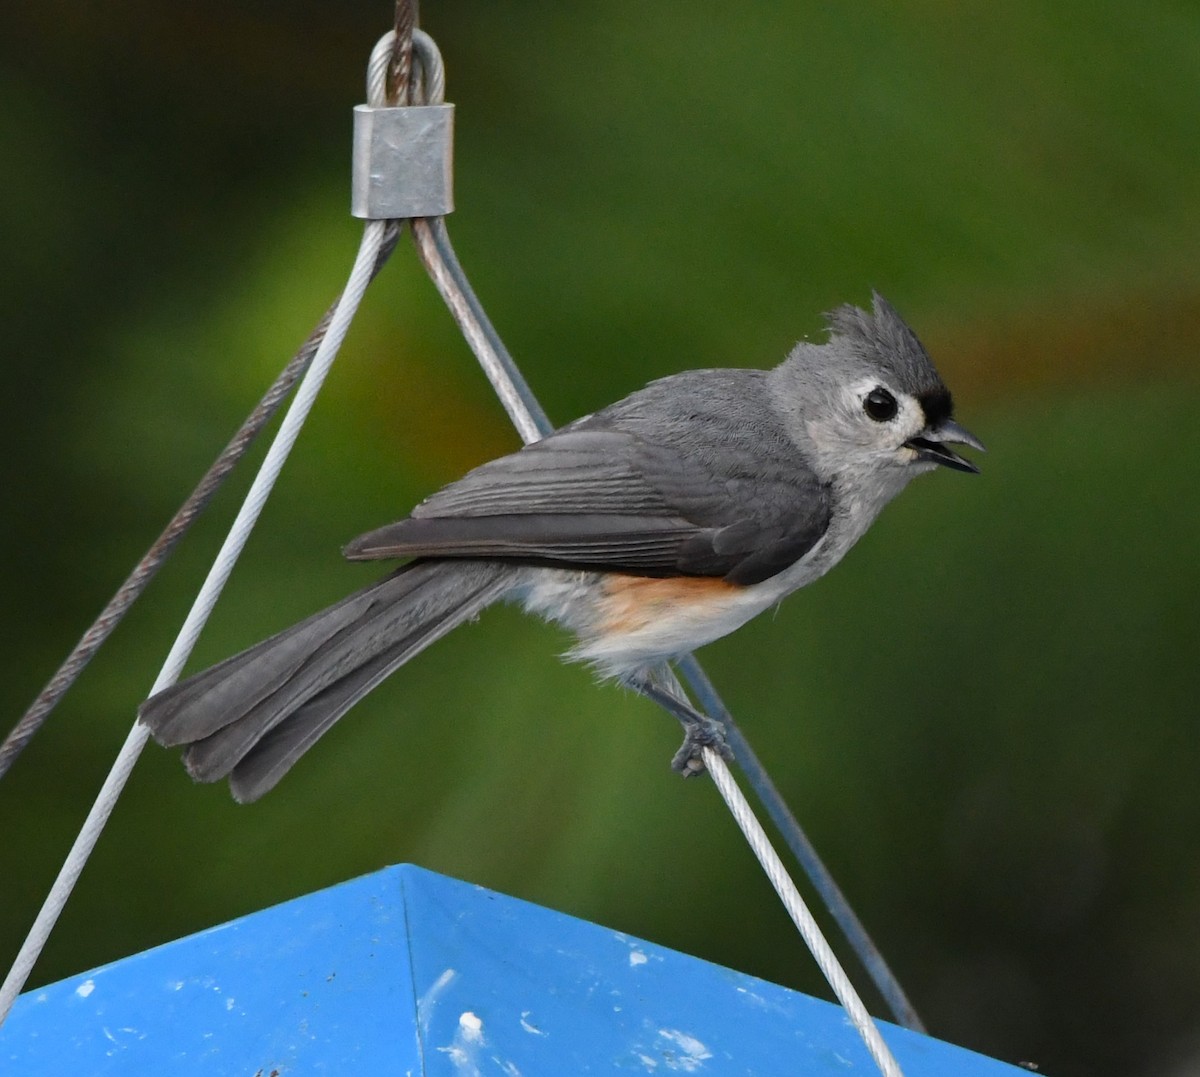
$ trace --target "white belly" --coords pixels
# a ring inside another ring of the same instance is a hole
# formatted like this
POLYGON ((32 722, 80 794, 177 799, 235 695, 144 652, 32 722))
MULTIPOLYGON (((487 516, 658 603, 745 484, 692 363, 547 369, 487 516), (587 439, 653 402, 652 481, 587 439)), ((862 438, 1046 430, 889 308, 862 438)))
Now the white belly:
POLYGON ((530 569, 517 594, 527 610, 574 631, 579 641, 564 657, 590 663, 603 677, 618 677, 687 653, 728 634, 820 574, 829 566, 818 555, 822 542, 802 562, 768 580, 744 588, 720 580, 636 577, 553 569, 530 569))

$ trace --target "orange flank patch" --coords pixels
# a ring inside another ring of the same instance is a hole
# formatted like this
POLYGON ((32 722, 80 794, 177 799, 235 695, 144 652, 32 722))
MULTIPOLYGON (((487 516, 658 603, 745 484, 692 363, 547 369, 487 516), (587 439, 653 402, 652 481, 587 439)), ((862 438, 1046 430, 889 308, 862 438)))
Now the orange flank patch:
POLYGON ((621 634, 636 632, 674 612, 697 611, 720 606, 742 592, 743 588, 718 578, 704 577, 658 578, 611 574, 604 577, 603 625, 602 632, 621 634))

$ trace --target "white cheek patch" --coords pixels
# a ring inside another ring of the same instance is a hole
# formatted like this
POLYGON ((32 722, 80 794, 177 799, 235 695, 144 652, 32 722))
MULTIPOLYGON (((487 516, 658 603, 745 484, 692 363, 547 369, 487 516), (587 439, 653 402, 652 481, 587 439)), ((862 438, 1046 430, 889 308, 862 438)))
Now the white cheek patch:
POLYGON ((926 421, 923 409, 919 401, 908 395, 898 396, 899 410, 898 415, 891 425, 899 432, 901 442, 920 433, 926 427, 926 421))

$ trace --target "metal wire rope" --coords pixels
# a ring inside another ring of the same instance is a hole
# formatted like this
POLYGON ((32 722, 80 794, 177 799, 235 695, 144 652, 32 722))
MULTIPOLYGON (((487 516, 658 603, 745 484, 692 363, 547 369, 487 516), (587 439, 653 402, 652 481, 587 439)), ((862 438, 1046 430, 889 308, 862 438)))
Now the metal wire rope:
MULTIPOLYGON (((422 261, 526 444, 552 432, 551 424, 486 315, 453 252, 443 217, 413 219, 412 234, 422 261)), ((884 1077, 902 1077, 902 1071, 764 831, 718 752, 705 748, 704 761, 722 797, 829 984, 884 1077)), ((805 853, 797 858, 827 900, 842 904, 877 959, 883 961, 847 904, 752 750, 694 657, 688 656, 687 667, 699 680, 711 706, 737 735, 730 741, 736 758, 782 831, 805 853), (808 871, 813 863, 820 872, 808 871)), ((441 91, 435 98, 433 87, 444 85, 440 57, 431 39, 418 29, 414 35, 414 51, 427 73, 429 86, 423 103, 436 104, 441 102, 441 91)), ((375 49, 379 53, 391 47, 386 35, 375 49)))
POLYGON ((900 1067, 884 1041, 880 1032, 808 909, 786 869, 737 785, 723 759, 712 749, 704 748, 704 762, 730 811, 825 978, 847 1014, 880 1072, 886 1077, 903 1077, 900 1067))
MULTIPOLYGON (((330 317, 329 313, 268 392, 259 406, 207 474, 165 531, 104 611, 20 723, 3 747, 16 746, 7 754, 0 753, 0 763, 8 765, 44 720, 53 706, 74 680, 83 666, 108 635, 130 604, 138 597, 196 515, 201 511, 229 470, 244 452, 254 435, 268 419, 312 357, 314 342, 318 340, 330 317)), ((414 220, 414 234, 421 257, 458 321, 510 415, 526 441, 533 440, 551 430, 549 422, 491 324, 466 280, 451 247, 443 218, 414 220)), ((0 1022, 4 1016, 28 974, 93 846, 146 739, 144 732, 135 725, 104 787, 52 890, 26 943, 0 993, 0 1022)), ((872 967, 872 957, 883 962, 818 859, 742 736, 735 730, 736 735, 731 739, 750 780, 808 873, 823 895, 891 1005, 900 1014, 895 1001, 898 986, 887 970, 882 984, 877 969, 872 967), (847 914, 861 939, 857 942, 843 920, 847 914), (896 990, 889 992, 885 987, 889 980, 896 990), (838 907, 844 908, 843 916, 838 916, 838 907), (814 860, 818 869, 815 873, 811 865, 814 860), (808 850, 804 856, 797 848, 808 850)), ((444 93, 444 74, 436 48, 426 36, 416 30, 414 40, 421 62, 417 70, 427 84, 417 93, 429 102, 440 101, 444 93)), ((373 53, 370 68, 371 97, 377 100, 393 97, 396 92, 388 93, 386 83, 394 69, 397 55, 407 55, 407 50, 397 48, 398 37, 390 34, 373 53)), ((361 285, 363 289, 383 264, 398 233, 397 222, 388 222, 375 236, 378 246, 368 263, 364 260, 367 239, 354 272, 360 276, 365 273, 361 285)), ((708 709, 731 723, 731 718, 697 663, 690 656, 681 666, 708 709)), ((155 691, 174 680, 180 668, 195 638, 194 633, 185 641, 189 629, 186 623, 155 687, 155 691), (171 662, 178 650, 181 654, 176 663, 171 662)), ((898 1073, 880 1041, 872 1043, 879 1035, 867 1018, 869 1028, 859 1027, 870 1050, 885 1073, 898 1073)), ((804 909, 798 893, 788 879, 789 896, 780 893, 801 930, 807 934, 808 926, 803 926, 793 910, 797 904, 804 909)), ((210 600, 202 593, 193 609, 193 615, 206 601, 209 607, 197 616, 196 634, 224 580, 216 584, 210 600)), ((251 526, 262 504, 253 489, 244 510, 251 526)), ((834 960, 840 981, 831 983, 840 999, 848 982, 834 960)), ((303 409, 299 397, 288 416, 308 408, 319 384, 319 377, 303 409)), ((865 1011, 850 987, 851 1004, 846 1006, 853 1019, 855 1008, 865 1015, 865 1011)), ((901 991, 899 997, 908 1012, 908 1024, 920 1025, 901 991)), ((817 932, 817 943, 810 942, 810 948, 817 957, 817 946, 829 949, 817 932)), ((235 540, 234 534, 239 528, 237 522, 227 545, 238 546, 245 536, 235 540)), ((210 581, 222 571, 227 575, 228 569, 215 566, 210 581)), ((818 956, 818 962, 825 972, 831 951, 827 960, 818 956)), ((723 782, 718 782, 719 787, 732 780, 726 771, 723 782)), ((276 446, 285 440, 285 431, 281 430, 276 446)), ((760 843, 766 843, 766 836, 759 829, 760 843)), ((398 5, 397 26, 401 25, 400 8, 404 5, 398 5)), ((717 759, 717 767, 724 771, 724 764, 717 759)), ((739 816, 732 802, 729 809, 739 816)), ((340 326, 339 333, 344 335, 345 327, 340 326)), ((273 478, 264 483, 267 490, 273 478)), ((418 95, 409 93, 410 99, 418 95)))
POLYGON ((809 839, 695 656, 687 655, 676 664, 705 712, 725 725, 727 742, 740 769, 782 837, 883 998, 897 1023, 913 1031, 926 1032, 925 1026, 888 964, 809 839))
MULTIPOLYGON (((310 365, 336 309, 336 299, 191 493, 4 740, 0 747, 0 779, 4 776, 133 605, 143 593, 264 428, 310 365)), ((393 252, 401 230, 401 223, 391 221, 373 272, 376 276, 393 252)))
MULTIPOLYGON (((349 280, 323 338, 255 480, 151 690, 150 695, 175 682, 234 565, 283 466, 343 340, 371 277, 387 230, 387 222, 371 221, 365 226, 363 240, 349 280)), ((148 728, 135 721, 0 990, 0 1024, 5 1019, 41 952, 108 819, 149 736, 148 728)))
MULTIPOLYGON (((0 745, 0 776, 1 780, 87 666, 145 590, 271 418, 310 365, 324 337, 342 296, 337 297, 165 528, 137 564, 0 745)), ((411 68, 412 38, 417 18, 416 0, 397 0, 389 51, 383 59, 387 101, 408 100, 411 68)), ((395 249, 403 222, 390 220, 371 277, 377 276, 395 249)), ((374 84, 377 75, 371 70, 367 80, 374 84)), ((373 52, 371 63, 380 63, 373 52)))
MULTIPOLYGON (((697 659, 688 654, 677 665, 707 713, 725 724, 733 756, 762 804, 885 1001, 898 1024, 916 1031, 924 1031, 923 1023, 888 964, 832 876, 697 659)), ((551 432, 552 426, 477 299, 454 252, 443 217, 414 221, 412 232, 420 256, 523 439, 528 442, 551 432)))
MULTIPOLYGON (((836 883, 696 658, 689 654, 677 665, 708 713, 727 725, 729 745, 748 782, 838 925, 899 1025, 918 1031, 925 1027, 893 972, 836 883)), ((412 231, 418 254, 523 440, 529 442, 549 434, 554 428, 476 296, 452 246, 444 217, 413 220, 412 231)), ((430 51, 433 42, 418 30, 413 43, 423 65, 432 71, 427 103, 440 102, 444 75, 439 55, 430 51)))
MULTIPOLYGON (((20 721, 9 763, 18 754, 161 566, 299 377, 301 386, 154 684, 152 694, 176 680, 236 561, 304 423, 369 285, 394 249, 401 221, 369 221, 346 287, 160 537, 30 709, 33 719, 20 721)), ((148 739, 147 728, 135 721, 0 989, 0 1026, 4 1023, 54 927, 148 739)), ((395 98, 408 98, 412 40, 416 17, 415 0, 398 0, 388 68, 395 98)))

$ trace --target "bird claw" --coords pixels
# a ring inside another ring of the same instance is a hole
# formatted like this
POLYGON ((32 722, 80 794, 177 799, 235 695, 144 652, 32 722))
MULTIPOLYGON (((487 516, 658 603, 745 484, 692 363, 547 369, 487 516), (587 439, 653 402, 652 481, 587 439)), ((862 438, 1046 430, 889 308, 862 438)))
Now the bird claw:
POLYGON ((726 760, 732 759, 732 752, 727 743, 723 724, 715 719, 697 714, 693 719, 681 720, 685 730, 685 737, 683 743, 672 759, 671 767, 685 778, 702 774, 706 769, 703 758, 704 750, 711 749, 726 760))

